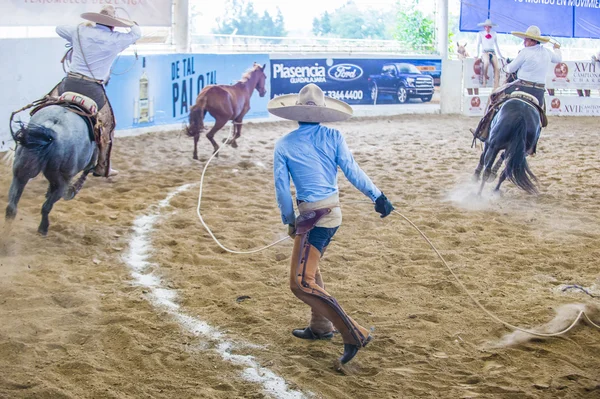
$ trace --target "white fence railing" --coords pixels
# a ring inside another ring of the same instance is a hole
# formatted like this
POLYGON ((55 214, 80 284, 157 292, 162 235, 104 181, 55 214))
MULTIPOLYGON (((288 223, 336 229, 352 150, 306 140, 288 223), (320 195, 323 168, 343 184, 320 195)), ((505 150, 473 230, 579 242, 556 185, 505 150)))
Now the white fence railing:
POLYGON ((211 35, 193 35, 191 39, 192 52, 228 53, 235 52, 258 53, 368 53, 395 54, 434 54, 434 51, 420 50, 415 51, 405 44, 398 41, 390 40, 350 39, 311 37, 272 37, 254 36, 222 35, 215 34, 211 35))

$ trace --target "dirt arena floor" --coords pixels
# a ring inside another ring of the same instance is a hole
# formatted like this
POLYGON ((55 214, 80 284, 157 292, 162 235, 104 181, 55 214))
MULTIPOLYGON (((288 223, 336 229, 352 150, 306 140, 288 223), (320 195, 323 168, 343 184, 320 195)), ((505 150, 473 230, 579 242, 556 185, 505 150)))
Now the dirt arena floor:
MULTIPOLYGON (((13 225, 0 224, 0 398, 483 398, 600 398, 600 330, 582 321, 562 338, 536 339, 508 347, 500 344, 510 331, 476 306, 417 232, 397 214, 381 220, 371 204, 339 174, 344 222, 321 263, 327 287, 354 319, 373 329, 374 340, 340 373, 332 365, 343 349, 339 335, 329 342, 304 342, 293 337, 290 330, 307 325, 308 309, 288 289, 291 240, 251 255, 229 254, 217 246, 201 224, 196 213, 201 172, 211 149, 204 136, 200 142, 200 161, 192 160, 192 140, 178 131, 117 139, 113 162, 121 175, 110 179, 90 178, 75 200, 55 204, 47 238, 36 233, 47 182, 40 176, 28 184, 13 225)), ((470 180, 481 150, 472 147, 468 128, 475 126, 476 118, 430 115, 407 116, 355 119, 335 125, 344 133, 357 161, 402 213, 423 230, 473 296, 500 319, 527 329, 550 322, 559 306, 567 304, 599 305, 600 211, 600 131, 598 118, 553 118, 542 134, 537 156, 528 161, 539 180, 540 196, 531 196, 505 182, 502 196, 492 196, 490 183, 481 199, 470 180)), ((207 168, 200 212, 223 245, 236 250, 251 250, 286 236, 273 195, 272 153, 275 140, 295 127, 292 122, 245 124, 238 150, 227 146, 207 168)), ((9 166, 0 165, 0 206, 4 213, 11 176, 9 166)), ((216 139, 224 139, 229 131, 221 131, 216 139)))

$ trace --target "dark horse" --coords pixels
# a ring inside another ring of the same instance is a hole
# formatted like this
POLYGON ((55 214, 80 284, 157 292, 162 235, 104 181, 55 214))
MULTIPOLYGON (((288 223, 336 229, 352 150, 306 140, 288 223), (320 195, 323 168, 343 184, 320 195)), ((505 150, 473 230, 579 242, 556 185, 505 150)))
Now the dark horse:
POLYGON ((197 151, 197 145, 201 131, 204 130, 204 117, 208 111, 215 119, 215 124, 207 134, 207 139, 212 143, 215 153, 219 148, 213 137, 230 119, 234 124, 235 133, 229 144, 237 148, 236 139, 240 137, 243 118, 250 109, 250 98, 255 88, 262 98, 266 93, 265 85, 266 77, 264 70, 266 65, 261 66, 255 63, 253 67, 242 76, 241 80, 233 85, 210 85, 205 87, 197 97, 195 105, 191 107, 189 118, 189 126, 185 128, 188 135, 194 138, 194 147, 193 158, 198 160, 197 151))
MULTIPOLYGON (((480 195, 485 183, 494 180, 499 169, 505 160, 506 166, 499 178, 495 191, 499 192, 501 184, 508 179, 520 188, 531 194, 536 194, 538 191, 535 183, 537 179, 530 169, 526 159, 527 155, 535 152, 535 147, 541 131, 541 122, 539 112, 535 106, 520 98, 510 98, 504 102, 492 121, 489 135, 487 139, 477 167, 474 174, 474 180, 478 180, 483 169, 483 176, 479 191, 480 195), (505 150, 498 161, 494 166, 494 162, 500 150, 505 150)), ((508 74, 506 82, 511 84, 516 78, 516 73, 508 74)))
POLYGON ((62 197, 66 200, 72 199, 77 193, 83 184, 87 175, 94 167, 96 155, 96 144, 90 136, 88 124, 81 116, 58 105, 50 105, 35 113, 27 126, 23 125, 13 136, 17 144, 13 168, 13 178, 9 192, 9 201, 6 211, 6 220, 13 220, 17 213, 17 205, 28 181, 42 172, 49 182, 49 186, 42 209, 42 219, 38 229, 39 234, 46 235, 49 227, 49 220, 48 216, 54 204, 62 197), (74 185, 69 186, 71 179, 81 170, 85 171, 74 185))

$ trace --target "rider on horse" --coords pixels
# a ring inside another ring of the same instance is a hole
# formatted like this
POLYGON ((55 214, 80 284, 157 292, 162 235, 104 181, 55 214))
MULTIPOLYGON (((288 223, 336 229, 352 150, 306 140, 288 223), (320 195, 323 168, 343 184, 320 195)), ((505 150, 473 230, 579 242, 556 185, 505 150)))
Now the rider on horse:
MULTIPOLYGON (((476 130, 470 129, 474 136, 482 141, 487 139, 492 120, 499 108, 500 103, 512 93, 521 92, 532 99, 532 103, 539 108, 543 128, 548 124, 545 115, 545 102, 544 97, 546 76, 550 62, 557 63, 562 62, 562 57, 559 43, 554 43, 554 51, 544 48, 540 43, 547 43, 550 39, 542 36, 539 27, 531 25, 526 32, 510 32, 516 36, 524 39, 525 48, 521 50, 515 59, 504 68, 506 73, 517 73, 517 80, 501 87, 491 94, 487 109, 476 130)), ((535 153, 536 141, 526 150, 531 154, 535 153)))
POLYGON ((483 26, 485 30, 478 32, 477 47, 477 59, 480 55, 480 47, 483 51, 482 61, 483 63, 483 69, 482 74, 484 81, 484 86, 487 79, 487 72, 491 61, 494 71, 494 84, 493 89, 495 90, 499 85, 499 80, 500 74, 498 60, 503 58, 497 42, 497 33, 491 29, 497 24, 492 23, 490 19, 488 19, 484 22, 477 25, 479 26, 483 26))
POLYGON ((141 30, 136 22, 115 17, 115 7, 108 5, 103 7, 99 13, 85 13, 80 16, 90 22, 86 24, 58 26, 56 30, 57 34, 68 41, 72 47, 70 70, 65 78, 49 94, 56 97, 66 92, 73 92, 81 94, 90 98, 96 102, 98 111, 97 118, 98 122, 95 127, 98 146, 98 157, 97 164, 94 170, 94 175, 106 177, 117 175, 117 171, 110 168, 110 155, 115 125, 114 115, 104 87, 108 83, 112 65, 119 53, 141 38, 141 30), (125 33, 113 31, 115 27, 131 28, 129 32, 125 33))

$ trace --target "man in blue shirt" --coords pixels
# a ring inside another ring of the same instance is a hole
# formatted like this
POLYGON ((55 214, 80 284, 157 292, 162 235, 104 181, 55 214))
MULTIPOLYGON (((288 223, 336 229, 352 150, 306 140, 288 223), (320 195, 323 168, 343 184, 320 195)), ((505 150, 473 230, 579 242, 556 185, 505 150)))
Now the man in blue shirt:
POLYGON ((339 362, 344 365, 355 356, 359 349, 367 345, 372 339, 368 330, 349 317, 334 298, 325 289, 319 266, 319 260, 342 221, 337 182, 337 170, 338 166, 353 185, 375 203, 375 210, 385 217, 394 209, 391 203, 356 163, 341 133, 337 130, 320 125, 321 122, 333 122, 348 119, 352 114, 352 108, 345 103, 325 96, 321 89, 313 84, 308 84, 296 95, 279 96, 269 102, 268 109, 274 115, 299 122, 299 127, 276 142, 274 153, 274 178, 277 200, 283 223, 289 225, 288 232, 295 239, 291 262, 290 285, 292 292, 311 307, 312 313, 310 325, 303 329, 292 330, 293 335, 299 338, 312 340, 332 338, 336 329, 341 334, 344 344, 344 352, 339 362), (296 219, 291 195, 290 175, 296 189, 296 200, 300 216, 296 219))

